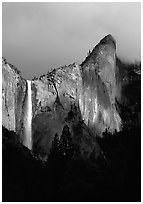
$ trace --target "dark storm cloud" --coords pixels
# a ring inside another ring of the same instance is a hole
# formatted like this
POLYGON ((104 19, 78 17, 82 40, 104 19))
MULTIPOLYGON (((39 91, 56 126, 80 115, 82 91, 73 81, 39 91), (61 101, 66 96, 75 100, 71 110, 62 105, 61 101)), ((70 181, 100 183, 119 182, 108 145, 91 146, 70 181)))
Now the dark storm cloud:
POLYGON ((117 44, 117 52, 120 57, 130 61, 140 60, 141 54, 141 8, 140 3, 3 3, 2 10, 2 29, 3 51, 3 55, 13 64, 22 70, 23 76, 26 78, 33 78, 33 76, 38 76, 38 74, 45 74, 50 68, 54 68, 74 62, 82 62, 87 54, 88 50, 93 48, 98 43, 101 38, 110 33, 115 37, 117 44))

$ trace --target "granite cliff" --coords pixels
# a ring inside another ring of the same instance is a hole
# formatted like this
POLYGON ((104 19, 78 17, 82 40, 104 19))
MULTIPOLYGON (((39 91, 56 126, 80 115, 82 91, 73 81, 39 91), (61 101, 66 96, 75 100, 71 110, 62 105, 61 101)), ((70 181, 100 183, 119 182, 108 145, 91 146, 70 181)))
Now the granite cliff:
POLYGON ((134 94, 129 94, 128 90, 132 85, 132 91, 140 91, 140 72, 132 67, 130 70, 129 66, 125 66, 116 56, 116 43, 112 36, 108 35, 99 42, 92 51, 80 65, 74 63, 66 66, 51 70, 51 71, 44 75, 33 79, 30 84, 31 88, 28 86, 28 82, 20 76, 20 72, 10 64, 3 59, 2 75, 3 79, 2 85, 3 89, 2 95, 3 113, 3 126, 9 130, 15 131, 19 136, 19 141, 32 150, 34 154, 42 156, 42 158, 46 157, 49 153, 53 140, 56 134, 60 137, 66 125, 69 129, 74 144, 80 144, 80 150, 84 155, 89 156, 94 149, 95 156, 99 154, 100 150, 95 137, 102 137, 105 131, 112 133, 121 131, 123 126, 129 124, 128 119, 129 115, 124 115, 124 108, 128 107, 130 111, 135 113, 135 118, 138 124, 140 120, 140 98, 133 97, 134 94), (28 126, 32 130, 29 136, 33 144, 29 145, 29 141, 25 142, 25 137, 27 136, 27 120, 29 112, 29 89, 31 89, 31 100, 32 108, 31 127, 28 126), (135 103, 131 103, 133 99, 135 103))
MULTIPOLYGON (((6 59, 3 58, 2 61, 2 125, 9 130, 12 130, 16 132, 22 136, 24 134, 21 134, 23 130, 23 120, 24 106, 25 102, 26 94, 27 87, 26 80, 21 77, 20 74, 20 73, 17 68, 16 68, 12 65, 11 64, 6 62, 6 59)), ((22 140, 22 138, 19 139, 22 140)))

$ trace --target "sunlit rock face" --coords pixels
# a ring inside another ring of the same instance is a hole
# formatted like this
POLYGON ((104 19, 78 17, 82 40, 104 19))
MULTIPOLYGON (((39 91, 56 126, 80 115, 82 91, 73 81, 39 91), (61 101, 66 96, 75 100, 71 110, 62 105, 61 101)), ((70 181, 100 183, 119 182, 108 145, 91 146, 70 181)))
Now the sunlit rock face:
POLYGON ((2 66, 2 122, 3 126, 9 130, 12 130, 16 132, 22 137, 20 139, 22 142, 23 138, 23 116, 24 110, 23 108, 25 100, 26 94, 26 80, 25 80, 20 76, 20 72, 12 65, 6 62, 6 61, 3 57, 2 66))
POLYGON ((115 103, 116 91, 118 91, 116 88, 116 60, 115 56, 116 46, 115 41, 112 36, 108 35, 94 48, 92 52, 85 60, 81 65, 82 69, 82 82, 83 84, 79 102, 82 115, 85 122, 92 130, 96 134, 102 134, 106 129, 113 133, 116 129, 116 131, 120 131, 121 127, 121 119, 116 109, 115 103))

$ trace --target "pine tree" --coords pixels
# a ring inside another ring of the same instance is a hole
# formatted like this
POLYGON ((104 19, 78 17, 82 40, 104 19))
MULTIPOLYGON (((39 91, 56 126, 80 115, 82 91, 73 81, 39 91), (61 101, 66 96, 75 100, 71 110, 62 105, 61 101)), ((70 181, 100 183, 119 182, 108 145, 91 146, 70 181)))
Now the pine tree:
POLYGON ((52 147, 51 145, 50 153, 48 159, 51 161, 55 161, 55 163, 58 159, 60 150, 59 152, 59 142, 60 144, 58 134, 56 133, 54 138, 52 142, 52 147))
POLYGON ((49 161, 53 162, 58 164, 59 163, 65 164, 72 159, 73 159, 73 157, 77 155, 77 147, 76 149, 72 141, 72 138, 68 125, 65 125, 63 129, 60 139, 56 133, 55 136, 53 140, 52 145, 49 156, 49 161))
POLYGON ((60 149, 60 152, 62 156, 62 158, 63 156, 65 160, 69 160, 72 159, 74 152, 74 147, 73 147, 71 134, 69 130, 69 128, 66 124, 66 126, 64 126, 60 141, 60 147, 59 145, 60 149))

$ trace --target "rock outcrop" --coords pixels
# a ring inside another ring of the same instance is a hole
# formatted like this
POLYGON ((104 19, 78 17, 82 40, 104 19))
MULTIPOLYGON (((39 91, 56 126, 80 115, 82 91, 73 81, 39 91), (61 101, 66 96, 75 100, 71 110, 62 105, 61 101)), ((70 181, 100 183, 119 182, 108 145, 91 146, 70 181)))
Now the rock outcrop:
POLYGON ((8 64, 4 58, 3 57, 2 64, 2 122, 3 126, 9 130, 17 132, 20 136, 20 139, 22 142, 23 138, 23 119, 24 107, 26 96, 27 85, 26 84, 26 80, 21 77, 19 70, 9 63, 8 64))
MULTIPOLYGON (((44 157, 48 155, 55 133, 60 137, 65 126, 68 126, 74 143, 80 143, 80 151, 88 156, 93 151, 98 154, 99 148, 96 142, 96 136, 103 136, 103 132, 107 131, 113 133, 122 129, 123 120, 121 118, 121 104, 127 106, 126 93, 123 91, 125 86, 127 87, 129 83, 129 69, 120 68, 119 60, 116 56, 116 42, 110 34, 100 41, 98 45, 93 50, 86 58, 81 65, 73 64, 55 69, 38 78, 34 78, 31 82, 32 100, 32 146, 31 148, 35 154, 44 157), (124 80, 122 80, 122 75, 125 75, 124 80)), ((3 61, 3 101, 3 126, 10 130, 17 132, 20 136, 20 140, 23 144, 25 131, 24 121, 26 116, 27 106, 27 81, 21 77, 19 72, 11 65, 4 60, 3 61)), ((134 76, 136 75, 138 79, 140 75, 133 70, 134 76)))
POLYGON ((111 35, 109 35, 100 41, 100 42, 93 50, 89 56, 85 60, 81 65, 82 69, 82 81, 83 85, 82 88, 82 92, 80 100, 81 111, 86 124, 92 128, 94 133, 102 134, 107 128, 112 134, 115 130, 120 131, 121 127, 121 119, 116 109, 115 102, 116 92, 118 92, 117 88, 116 71, 116 59, 115 55, 116 49, 116 45, 115 41, 111 35))

